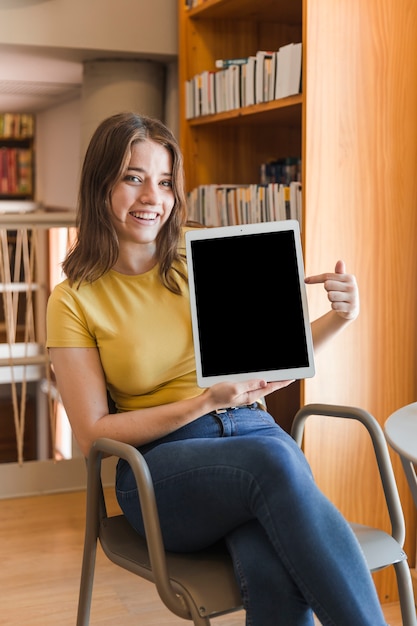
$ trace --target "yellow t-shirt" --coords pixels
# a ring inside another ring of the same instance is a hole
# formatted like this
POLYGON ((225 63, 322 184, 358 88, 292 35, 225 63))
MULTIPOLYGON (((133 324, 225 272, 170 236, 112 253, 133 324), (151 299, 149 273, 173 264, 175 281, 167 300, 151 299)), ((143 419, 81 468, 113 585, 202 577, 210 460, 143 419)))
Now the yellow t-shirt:
POLYGON ((147 273, 136 276, 124 275, 112 270, 93 283, 83 283, 78 289, 65 280, 55 287, 48 301, 47 314, 47 347, 98 347, 108 387, 119 411, 127 411, 169 403, 201 394, 203 389, 197 387, 188 291, 188 286, 184 284, 183 295, 175 295, 162 285, 156 267, 147 273))

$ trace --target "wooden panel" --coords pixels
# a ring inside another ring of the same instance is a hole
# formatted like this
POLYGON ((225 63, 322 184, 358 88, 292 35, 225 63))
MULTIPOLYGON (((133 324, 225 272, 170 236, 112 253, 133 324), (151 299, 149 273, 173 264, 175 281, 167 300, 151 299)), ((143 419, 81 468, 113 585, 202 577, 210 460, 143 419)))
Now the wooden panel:
MULTIPOLYGON (((395 409, 417 399, 416 359, 417 353, 417 266, 416 251, 417 229, 417 4, 404 0, 395 3, 378 0, 339 2, 323 0, 308 3, 307 43, 308 53, 306 100, 306 273, 315 273, 330 269, 338 258, 345 259, 348 269, 357 275, 361 293, 361 313, 359 319, 319 357, 316 377, 305 385, 305 401, 333 402, 360 406, 370 411, 382 424, 395 409)), ((363 513, 370 523, 386 525, 378 492, 368 491, 377 480, 364 439, 346 432, 344 425, 333 428, 329 436, 320 431, 309 430, 306 449, 319 482, 350 519, 357 513, 357 492, 349 487, 352 473, 363 476, 360 495, 369 498, 363 513), (330 442, 329 454, 322 454, 325 438, 330 442), (335 468, 342 470, 342 478, 336 477, 335 468), (346 460, 353 454, 354 465, 346 460)), ((406 549, 413 563, 416 524, 415 513, 398 460, 393 458, 408 526, 406 549)), ((378 576, 379 594, 385 600, 395 597, 393 575, 382 572, 378 576)), ((309 288, 312 317, 318 315, 327 304, 319 288, 309 288)))
POLYGON ((261 163, 281 157, 285 157, 290 154, 297 157, 301 155, 301 148, 300 129, 293 127, 272 126, 267 124, 257 125, 249 125, 223 124, 225 125, 206 126, 197 128, 193 127, 191 132, 192 140, 192 150, 189 154, 187 179, 189 190, 198 184, 216 183, 258 183, 260 179, 259 167, 261 163), (241 146, 236 151, 236 145, 241 146))
POLYGON ((290 432, 293 420, 294 417, 300 406, 300 390, 301 382, 297 380, 289 386, 283 389, 270 394, 266 400, 267 404, 267 408, 276 421, 286 432, 290 432))
MULTIPOLYGON (((0 463, 17 462, 18 458, 15 427, 14 423, 12 399, 1 397, 0 402, 1 438, 0 439, 0 463)), ((31 461, 37 459, 36 438, 36 420, 35 409, 36 403, 34 397, 28 397, 25 410, 25 426, 24 435, 23 456, 25 461, 31 461)))

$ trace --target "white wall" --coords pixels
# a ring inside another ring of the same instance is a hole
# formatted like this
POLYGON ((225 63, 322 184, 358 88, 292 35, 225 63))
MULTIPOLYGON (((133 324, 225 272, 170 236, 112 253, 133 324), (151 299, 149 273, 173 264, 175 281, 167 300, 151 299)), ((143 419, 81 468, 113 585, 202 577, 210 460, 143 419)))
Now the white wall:
MULTIPOLYGON (((79 60, 82 50, 138 53, 143 58, 151 58, 165 62, 167 68, 165 121, 177 135, 178 129, 178 94, 176 58, 177 52, 177 0, 67 0, 0 0, 0 51, 2 45, 30 46, 61 48, 63 57, 70 58, 69 49, 76 49, 79 60)), ((75 208, 81 162, 81 96, 36 114, 36 199, 51 207, 75 208)), ((0 464, 0 498, 83 488, 85 475, 84 460, 79 458, 66 461, 41 461, 18 464, 0 464)))
MULTIPOLYGON (((81 163, 81 97, 36 114, 36 199, 49 207, 74 209, 76 204, 81 163)), ((178 100, 177 67, 176 61, 167 65, 166 84, 166 96, 164 116, 164 121, 178 137, 178 100)))
POLYGON ((74 209, 76 205, 78 185, 81 161, 80 154, 81 99, 76 99, 36 115, 36 193, 37 199, 49 207, 74 209))
POLYGON ((141 53, 145 56, 167 57, 176 55, 178 47, 177 10, 177 0, 11 0, 0 0, 0 44, 11 44, 92 50, 108 50, 141 53))

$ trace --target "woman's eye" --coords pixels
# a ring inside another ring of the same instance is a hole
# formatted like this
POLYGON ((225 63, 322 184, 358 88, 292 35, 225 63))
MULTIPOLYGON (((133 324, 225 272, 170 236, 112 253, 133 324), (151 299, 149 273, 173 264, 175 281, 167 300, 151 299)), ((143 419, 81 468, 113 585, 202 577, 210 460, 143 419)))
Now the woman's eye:
POLYGON ((171 180, 165 180, 161 182, 161 185, 164 186, 171 188, 172 188, 173 184, 171 180))
POLYGON ((130 174, 126 174, 128 175, 125 175, 124 180, 128 182, 140 183, 141 181, 139 177, 135 175, 130 174))

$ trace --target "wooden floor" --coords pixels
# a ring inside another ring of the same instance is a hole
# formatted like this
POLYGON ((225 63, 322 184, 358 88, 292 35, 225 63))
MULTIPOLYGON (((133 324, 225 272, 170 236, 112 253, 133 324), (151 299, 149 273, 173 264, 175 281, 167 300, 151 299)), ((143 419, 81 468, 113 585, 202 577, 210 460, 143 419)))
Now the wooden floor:
MULTIPOLYGON (((84 492, 0 500, 0 589, 1 601, 0 624, 4 626, 75 626, 82 549, 85 507, 84 492)), ((179 626, 192 623, 175 617, 165 609, 156 594, 153 585, 119 568, 107 560, 99 548, 98 552, 90 626, 179 626)), ((213 626, 244 626, 245 621, 243 611, 213 620, 213 626)), ((389 626, 402 626, 398 604, 383 605, 389 626)), ((112 499, 111 508, 117 511, 117 504, 112 499)))

